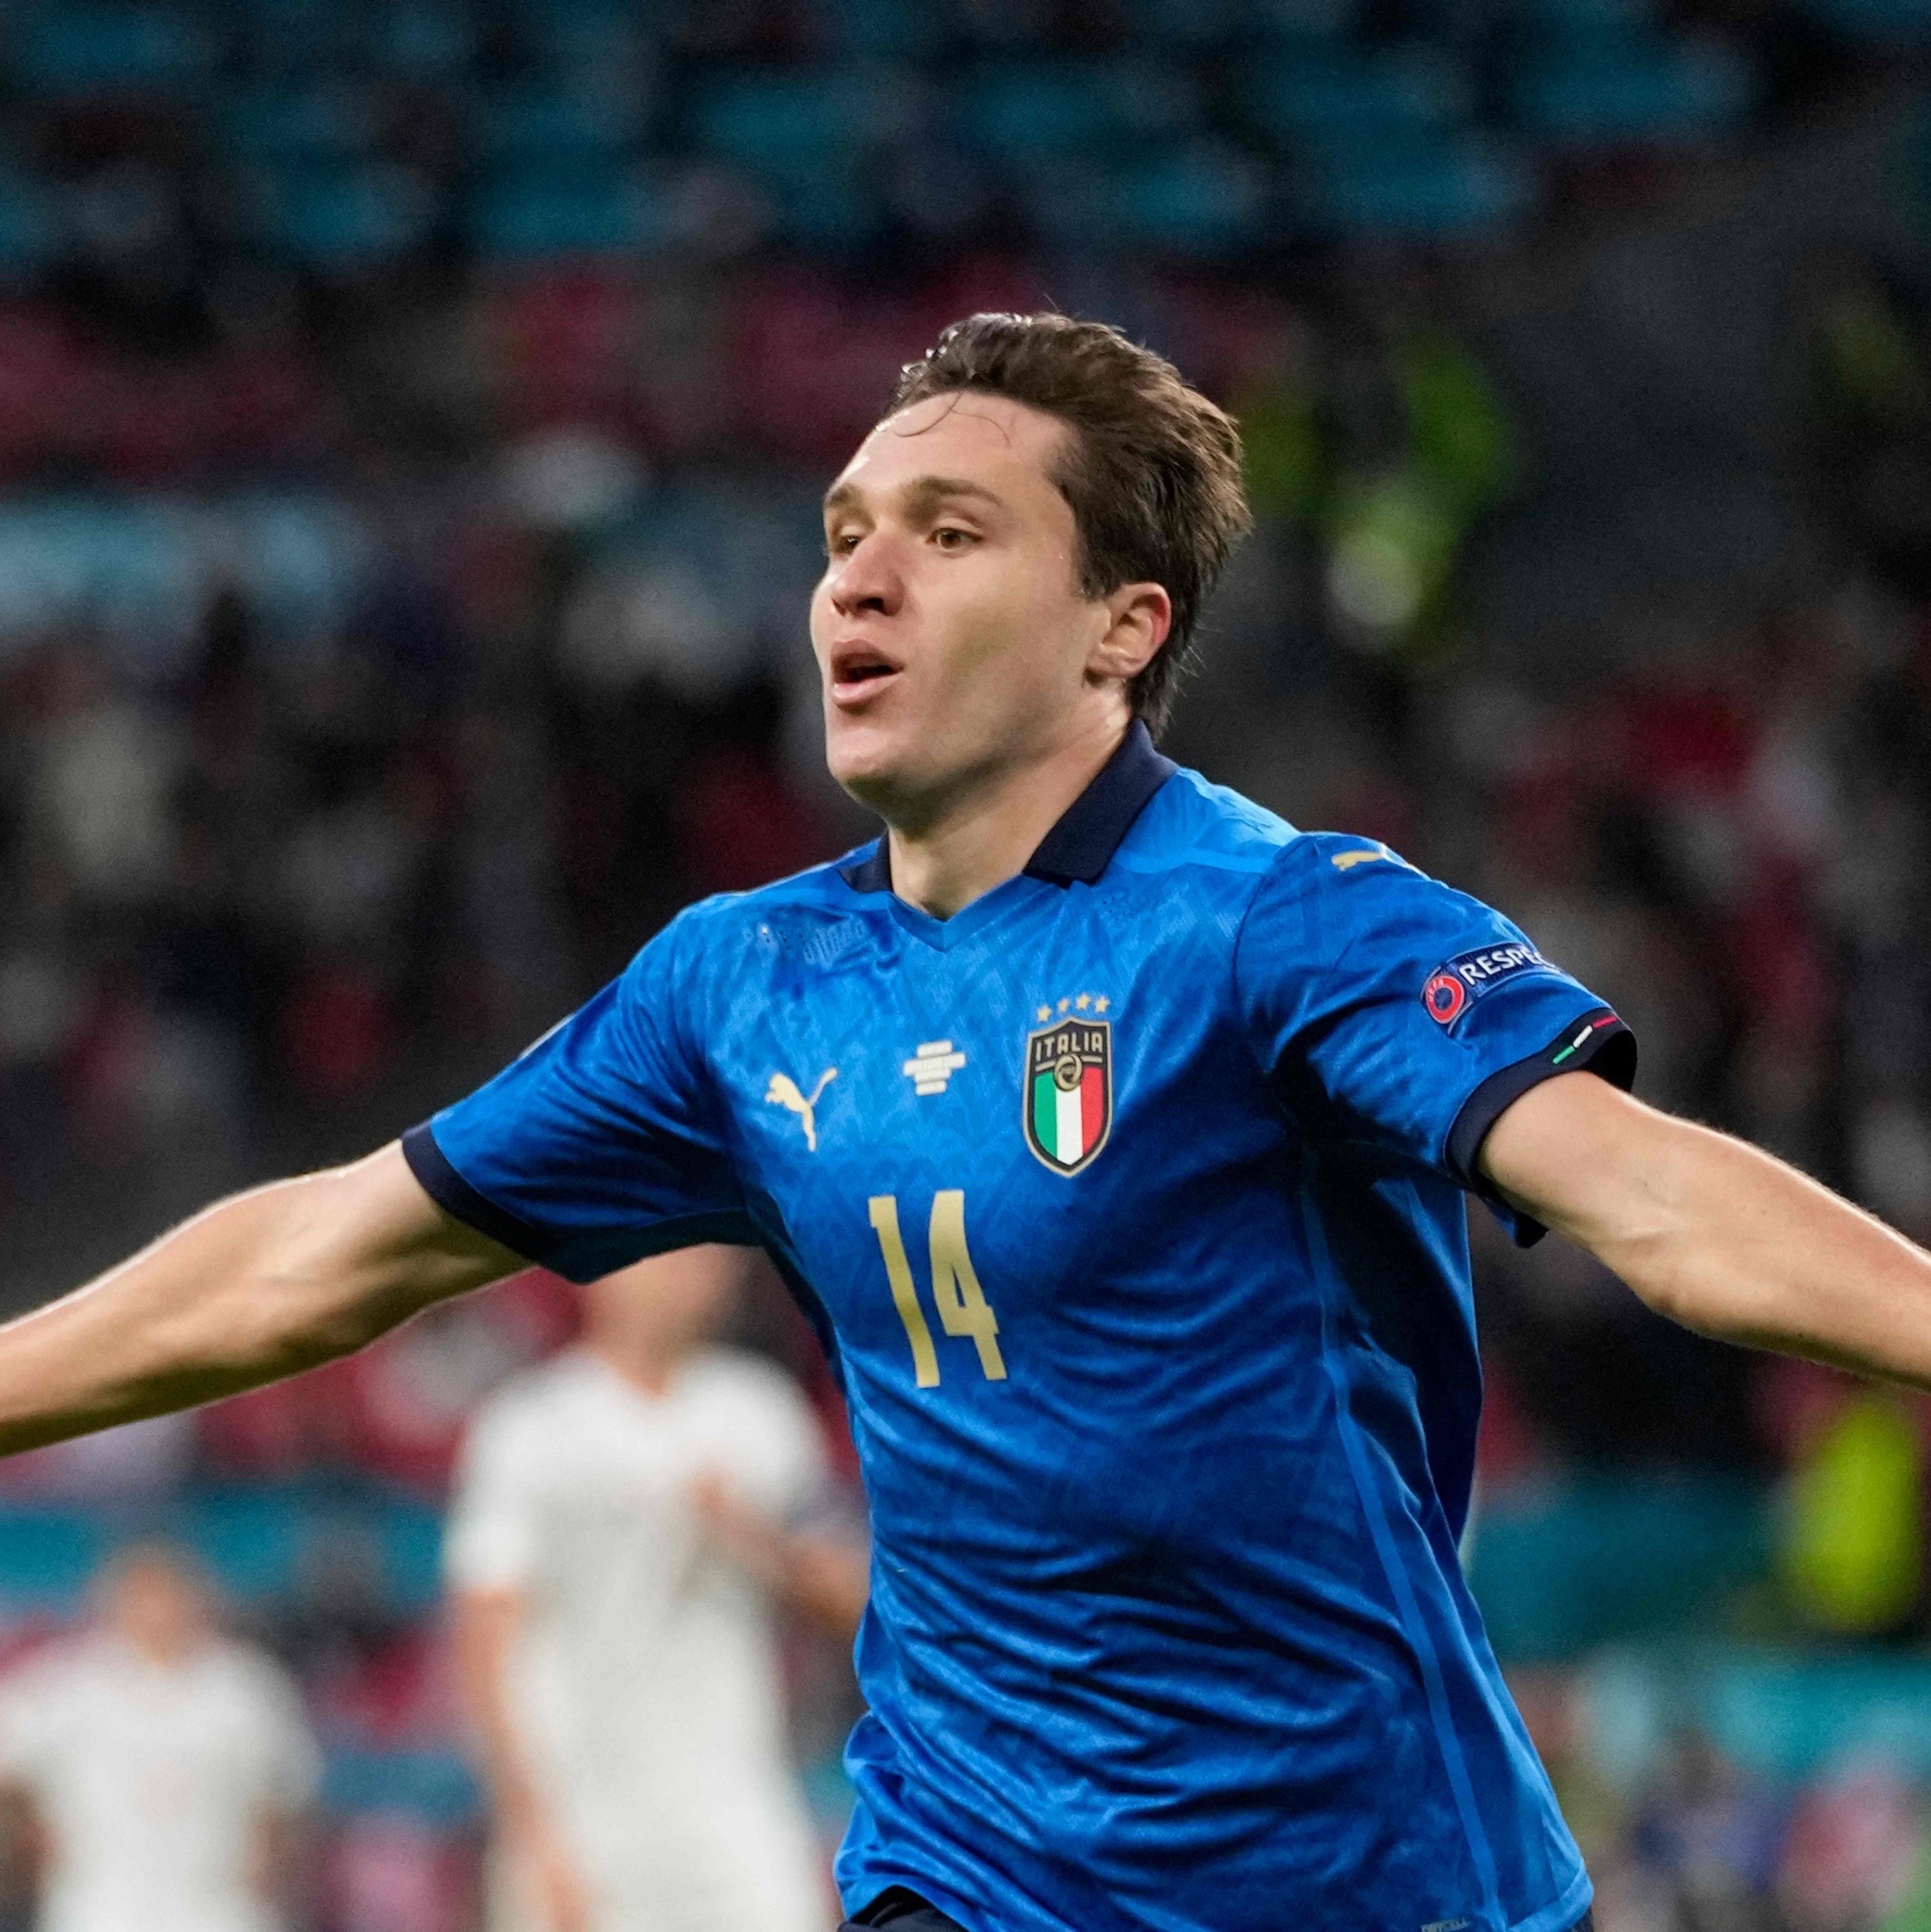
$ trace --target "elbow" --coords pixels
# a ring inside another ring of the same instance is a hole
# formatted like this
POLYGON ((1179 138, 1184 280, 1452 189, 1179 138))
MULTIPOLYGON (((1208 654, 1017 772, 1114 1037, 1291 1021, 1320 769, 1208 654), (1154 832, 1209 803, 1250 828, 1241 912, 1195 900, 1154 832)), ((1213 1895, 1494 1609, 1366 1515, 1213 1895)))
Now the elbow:
POLYGON ((1698 1272, 1686 1256, 1679 1232, 1659 1226, 1623 1233, 1620 1238, 1588 1244, 1599 1260, 1621 1280, 1650 1311, 1679 1326, 1704 1335, 1720 1336, 1720 1316, 1698 1288, 1698 1272))

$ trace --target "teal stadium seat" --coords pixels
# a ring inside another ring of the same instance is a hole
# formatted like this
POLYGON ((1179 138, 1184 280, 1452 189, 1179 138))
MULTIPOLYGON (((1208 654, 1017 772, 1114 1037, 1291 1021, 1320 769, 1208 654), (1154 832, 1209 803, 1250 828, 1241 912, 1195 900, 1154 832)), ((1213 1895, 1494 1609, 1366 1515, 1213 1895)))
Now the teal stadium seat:
POLYGON ((81 1510, 23 1503, 0 1504, 0 1611, 10 1617, 43 1613, 66 1617, 77 1612, 108 1543, 103 1526, 94 1516, 81 1510))
POLYGON ((1510 101, 1517 125, 1553 150, 1571 153, 1610 148, 1680 146, 1713 140, 1737 130, 1755 106, 1755 76, 1740 55, 1725 44, 1656 39, 1590 48, 1569 46, 1524 62, 1511 82, 1510 101))
POLYGON ((924 84, 913 70, 880 64, 845 70, 833 66, 738 74, 714 82, 696 95, 686 111, 685 129, 692 148, 709 158, 728 162, 756 177, 772 196, 785 238, 800 244, 836 249, 861 244, 876 230, 880 214, 865 178, 865 164, 873 150, 917 128, 926 96, 924 84))
POLYGON ((371 1814, 404 1817, 433 1828, 449 1829, 475 1825, 482 1816, 482 1795, 473 1773, 463 1755, 455 1749, 434 1748, 393 1751, 334 1748, 327 1755, 321 1795, 323 1810, 336 1817, 371 1814))
POLYGON ((944 22, 939 9, 921 0, 821 0, 812 22, 822 44, 833 52, 893 59, 918 58, 938 52, 943 44, 944 22))
POLYGON ((1452 56, 1428 47, 1371 52, 1340 48, 1296 52, 1260 63, 1245 80, 1241 92, 1248 120, 1262 140, 1283 152, 1325 159, 1368 156, 1389 148, 1428 143, 1466 124, 1472 108, 1472 92, 1465 71, 1452 56))
POLYGON ((1245 252, 1266 244, 1275 226, 1272 179, 1266 168, 1254 158, 1218 140, 1203 139, 1185 143, 1144 164, 1128 166, 1118 178, 1116 201, 1119 227, 1124 239, 1134 248, 1179 256, 1212 256, 1245 252))
POLYGON ((969 76, 954 100, 959 137, 999 162, 1019 170, 1062 158, 1098 162, 1131 156, 1149 141, 1170 140, 1194 131, 1202 118, 1198 84, 1185 69, 1130 57, 1112 59, 987 62, 969 76))
POLYGON ((643 95, 634 87, 599 85, 588 78, 552 78, 521 82, 485 96, 472 119, 473 134, 476 150, 493 164, 577 164, 607 160, 635 149, 645 133, 647 116, 643 95))
POLYGON ((1297 204, 1311 225, 1322 231, 1376 242, 1476 242, 1497 236, 1532 214, 1542 194, 1539 171, 1508 147, 1479 132, 1457 130, 1391 145, 1381 153, 1357 152, 1342 160, 1330 156, 1309 164, 1301 180, 1297 204))
POLYGON ((1364 0, 1251 0, 1248 17, 1254 29, 1270 43, 1283 46, 1311 46, 1342 41, 1359 26, 1365 9, 1364 0))
POLYGON ((1578 1474, 1560 1485, 1499 1496, 1477 1513, 1469 1577, 1497 1652, 1506 1664, 1570 1659, 1606 1642, 1683 1634, 1705 1626, 1711 1608, 1767 1574, 1770 1544, 1767 1494, 1757 1484, 1726 1475, 1678 1472, 1662 1483, 1646 1474, 1605 1472, 1578 1474))
POLYGON ((217 125, 231 160, 243 169, 276 163, 337 164, 367 155, 375 145, 377 124, 368 90, 340 78, 307 82, 257 82, 229 92, 222 102, 217 125))
POLYGON ((476 64, 481 49, 474 10, 441 0, 404 0, 402 4, 376 10, 366 45, 374 67, 382 74, 401 80, 444 82, 464 76, 476 64))
POLYGON ((31 92, 59 96, 117 92, 178 92, 191 90, 209 76, 218 51, 209 36, 192 16, 168 7, 120 4, 46 6, 27 14, 11 38, 10 67, 17 83, 31 92))
POLYGON ((485 176, 470 197, 464 225, 471 246, 485 259, 513 262, 647 250, 661 245, 668 235, 668 221, 664 196, 652 172, 617 158, 600 159, 587 154, 570 163, 532 160, 506 164, 485 176))
POLYGON ((406 256, 428 239, 438 214, 435 192, 425 178, 411 170, 381 162, 322 166, 299 161, 259 171, 254 180, 254 230, 257 238, 284 259, 323 274, 352 274, 377 268, 406 256))
POLYGON ((649 50, 653 27, 662 23, 662 10, 625 4, 625 0, 517 0, 510 14, 519 50, 539 68, 546 71, 595 74, 609 79, 629 71, 649 50))
POLYGON ((1801 11, 1814 23, 1829 32, 1858 44, 1888 52, 1910 51, 1931 45, 1931 0, 1803 0, 1801 11))
POLYGON ((56 225, 44 184, 25 172, 0 167, 0 288, 32 280, 52 259, 57 239, 56 225))
POLYGON ((338 0, 247 0, 237 10, 243 58, 248 70, 257 75, 287 75, 305 80, 346 61, 356 50, 352 32, 356 16, 338 0))
MULTIPOLYGON (((1263 10, 1245 0, 1127 0, 1120 10, 1135 39, 1203 50, 1217 48, 1235 40, 1257 26, 1257 14, 1263 10)), ((1323 10, 1310 8, 1311 13, 1318 14, 1323 10)))
POLYGON ((1203 137, 1166 146, 1140 159, 1101 169, 1065 164, 1041 172, 1020 186, 1020 197, 1038 232, 1065 249, 1121 248, 1179 259, 1215 257, 1265 246, 1278 226, 1272 178, 1264 164, 1216 137, 1203 137))

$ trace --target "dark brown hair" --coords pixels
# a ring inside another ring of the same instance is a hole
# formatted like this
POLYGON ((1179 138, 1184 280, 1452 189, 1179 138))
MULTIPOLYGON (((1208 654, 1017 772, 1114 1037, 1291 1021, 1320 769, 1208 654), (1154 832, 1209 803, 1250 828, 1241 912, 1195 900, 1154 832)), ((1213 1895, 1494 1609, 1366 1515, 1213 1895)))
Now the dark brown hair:
POLYGON ((1071 507, 1078 537, 1080 591, 1097 598, 1130 582, 1156 581, 1169 592, 1173 613, 1167 641, 1128 688, 1134 711, 1157 731, 1165 720, 1186 664, 1200 606, 1251 520, 1243 494, 1240 436, 1232 418, 1186 383, 1173 364, 1108 326, 1059 315, 980 313, 949 326, 924 357, 902 369, 887 415, 932 397, 968 390, 1002 395, 1059 418, 1073 431, 1053 480, 1071 507))

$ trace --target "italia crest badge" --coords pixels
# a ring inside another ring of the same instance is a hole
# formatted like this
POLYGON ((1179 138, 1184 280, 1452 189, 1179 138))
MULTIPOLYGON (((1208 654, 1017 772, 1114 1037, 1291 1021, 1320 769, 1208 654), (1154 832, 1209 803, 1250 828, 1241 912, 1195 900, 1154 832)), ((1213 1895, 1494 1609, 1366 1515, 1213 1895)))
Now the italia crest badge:
POLYGON ((1054 1172, 1070 1176, 1088 1166, 1106 1144, 1111 1124, 1113 1101, 1110 1022, 1074 1015, 1035 1030, 1027 1037, 1023 1114, 1026 1142, 1036 1156, 1054 1172))

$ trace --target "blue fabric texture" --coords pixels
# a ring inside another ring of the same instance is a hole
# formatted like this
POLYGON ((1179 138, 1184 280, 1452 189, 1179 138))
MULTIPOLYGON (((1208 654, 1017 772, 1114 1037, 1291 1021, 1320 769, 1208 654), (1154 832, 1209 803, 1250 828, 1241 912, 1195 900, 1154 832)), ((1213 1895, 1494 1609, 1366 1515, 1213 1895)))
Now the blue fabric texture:
POLYGON ((410 1140, 418 1175, 450 1210, 579 1280, 680 1244, 736 1239, 764 1246, 827 1340, 870 1496, 875 1556, 857 1663, 869 1706, 847 1751, 859 1802, 837 1868, 848 1910, 903 1886, 972 1932, 1559 1931, 1587 1909, 1589 1881, 1494 1660, 1458 1562, 1481 1397, 1463 1202, 1493 1118, 1536 1080, 1587 1067, 1626 1082, 1634 1046, 1614 1015, 1499 915, 1362 838, 1305 833, 1189 771, 1169 770, 1138 734, 1069 818, 1059 864, 1020 874, 942 922, 894 896, 880 850, 686 911, 579 1013, 410 1140))

